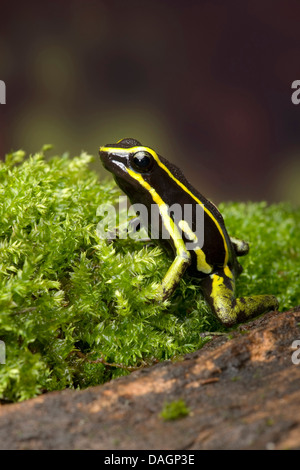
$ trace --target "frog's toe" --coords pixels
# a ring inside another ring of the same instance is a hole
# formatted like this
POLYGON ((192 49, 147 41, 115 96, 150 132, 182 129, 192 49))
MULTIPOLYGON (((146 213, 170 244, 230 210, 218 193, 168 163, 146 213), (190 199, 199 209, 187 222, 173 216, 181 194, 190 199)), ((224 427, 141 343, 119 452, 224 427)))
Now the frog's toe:
POLYGON ((248 254, 249 250, 249 244, 246 242, 242 240, 238 239, 234 237, 230 237, 230 240, 233 246, 236 256, 244 256, 248 254))
POLYGON ((225 300, 225 302, 221 299, 216 301, 215 312, 223 325, 228 327, 248 320, 260 315, 271 311, 275 311, 278 309, 279 305, 277 298, 272 295, 258 295, 249 297, 233 299, 230 306, 225 300))

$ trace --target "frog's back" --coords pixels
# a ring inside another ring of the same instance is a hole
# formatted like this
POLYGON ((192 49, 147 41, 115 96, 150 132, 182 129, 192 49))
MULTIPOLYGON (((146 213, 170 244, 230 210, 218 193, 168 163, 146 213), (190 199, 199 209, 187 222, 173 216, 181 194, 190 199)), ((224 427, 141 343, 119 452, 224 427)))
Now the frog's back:
MULTIPOLYGON (((159 193, 166 204, 170 207, 175 204, 180 204, 183 216, 185 212, 185 205, 190 205, 194 207, 199 204, 204 208, 203 219, 203 233, 204 243, 195 250, 191 250, 192 262, 189 271, 192 275, 201 276, 206 275, 221 267, 225 266, 232 255, 230 241, 224 223, 223 217, 213 203, 207 199, 189 183, 179 168, 162 157, 158 155, 160 170, 164 171, 158 171, 153 174, 149 182, 154 189, 159 193), (202 259, 202 263, 198 260, 202 259)), ((194 233, 199 233, 199 228, 196 227, 196 221, 194 218, 191 226, 187 227, 194 233)), ((183 238, 187 245, 191 240, 186 233, 183 233, 183 238)))

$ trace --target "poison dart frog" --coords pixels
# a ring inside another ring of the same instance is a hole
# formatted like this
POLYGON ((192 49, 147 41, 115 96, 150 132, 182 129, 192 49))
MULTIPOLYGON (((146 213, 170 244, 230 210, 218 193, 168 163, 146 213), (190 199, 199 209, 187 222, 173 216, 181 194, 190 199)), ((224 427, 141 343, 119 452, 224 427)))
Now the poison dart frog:
POLYGON ((247 254, 249 247, 247 243, 229 236, 225 227, 223 217, 215 205, 191 186, 180 169, 159 155, 151 148, 131 138, 125 138, 116 143, 100 147, 100 158, 105 168, 113 174, 116 182, 133 204, 142 203, 147 209, 147 225, 149 233, 156 230, 160 243, 173 250, 174 260, 162 280, 157 292, 156 301, 163 301, 171 296, 185 272, 200 279, 200 284, 204 297, 214 313, 223 325, 231 326, 261 314, 278 308, 278 301, 274 295, 258 295, 241 298, 235 298, 235 280, 243 269, 236 257, 247 254), (202 222, 203 244, 198 240, 194 217, 198 206, 202 208, 202 222), (183 216, 176 219, 169 209, 176 204, 181 208, 183 216), (151 217, 151 209, 154 205, 158 211, 158 218, 151 217), (186 207, 193 208, 188 218, 184 217, 186 207), (163 233, 170 236, 162 236, 163 233))

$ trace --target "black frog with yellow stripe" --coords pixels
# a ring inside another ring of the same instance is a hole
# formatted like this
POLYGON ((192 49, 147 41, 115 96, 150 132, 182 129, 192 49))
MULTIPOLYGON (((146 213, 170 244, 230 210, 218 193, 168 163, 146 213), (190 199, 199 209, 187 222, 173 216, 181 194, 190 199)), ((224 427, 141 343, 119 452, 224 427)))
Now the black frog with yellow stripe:
POLYGON ((100 148, 100 157, 104 167, 112 173, 117 183, 129 198, 132 204, 143 204, 147 209, 147 220, 142 221, 147 225, 150 236, 158 232, 159 242, 167 247, 171 247, 174 254, 174 260, 162 280, 157 293, 157 301, 163 300, 171 296, 185 272, 195 277, 201 278, 201 287, 205 298, 220 321, 226 326, 230 326, 258 315, 278 308, 277 298, 272 295, 259 295, 242 298, 235 298, 235 280, 242 269, 236 258, 248 253, 248 244, 235 238, 230 238, 226 230, 223 217, 213 203, 208 200, 190 185, 179 168, 160 156, 152 149, 131 138, 125 138, 115 144, 109 144, 100 148), (173 207, 181 208, 181 217, 174 217, 173 207), (157 209, 158 217, 153 217, 153 206, 157 209), (201 221, 201 230, 196 226, 201 221), (190 209, 186 218, 186 208, 190 209), (200 207, 202 212, 197 211, 200 207))

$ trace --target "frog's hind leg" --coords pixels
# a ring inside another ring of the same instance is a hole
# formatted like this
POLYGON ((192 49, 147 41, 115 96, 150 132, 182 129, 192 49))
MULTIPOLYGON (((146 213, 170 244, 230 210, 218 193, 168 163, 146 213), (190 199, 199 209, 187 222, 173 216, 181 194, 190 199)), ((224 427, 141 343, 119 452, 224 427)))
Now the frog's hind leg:
POLYGON ((230 326, 239 323, 266 312, 278 309, 278 302, 275 296, 271 295, 259 295, 242 298, 235 298, 234 292, 235 286, 234 276, 228 266, 203 279, 202 288, 206 300, 223 325, 230 326))

